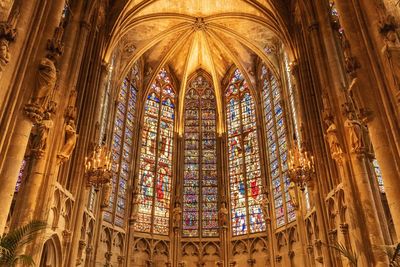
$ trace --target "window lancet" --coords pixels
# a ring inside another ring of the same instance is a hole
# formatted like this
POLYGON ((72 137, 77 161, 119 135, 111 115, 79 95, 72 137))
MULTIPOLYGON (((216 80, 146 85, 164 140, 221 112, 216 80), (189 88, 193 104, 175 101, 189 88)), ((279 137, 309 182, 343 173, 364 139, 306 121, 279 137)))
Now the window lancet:
POLYGON ((212 84, 203 75, 199 74, 189 85, 185 98, 185 154, 183 186, 183 237, 213 237, 218 236, 218 189, 217 166, 216 139, 216 104, 212 84))
POLYGON ((145 103, 144 112, 144 124, 142 134, 142 141, 140 154, 139 173, 139 193, 138 218, 134 228, 137 231, 164 235, 168 235, 169 231, 169 221, 172 180, 172 161, 173 141, 175 114, 175 94, 170 77, 166 70, 162 69, 151 87, 145 103))
POLYGON ((267 147, 269 167, 269 175, 272 180, 273 204, 275 212, 276 226, 280 227, 296 219, 295 210, 291 203, 288 191, 290 180, 288 176, 288 165, 287 160, 288 154, 287 141, 287 127, 282 102, 283 99, 281 89, 277 80, 270 70, 263 66, 262 69, 261 79, 262 83, 262 97, 266 128, 267 147))
POLYGON ((126 213, 126 200, 128 183, 128 179, 130 171, 130 166, 132 161, 133 137, 136 114, 137 87, 138 73, 138 67, 136 63, 131 72, 124 80, 121 86, 119 93, 114 123, 112 145, 112 171, 113 173, 109 205, 104 214, 104 220, 109 222, 114 223, 118 226, 123 227, 126 213))
POLYGON ((261 177, 259 148, 258 144, 255 106, 254 101, 247 84, 238 68, 235 72, 225 93, 227 114, 228 144, 228 171, 230 183, 231 210, 232 216, 231 222, 232 226, 232 232, 234 236, 265 231, 266 227, 265 221, 260 204, 262 197, 261 191, 262 186, 261 177))

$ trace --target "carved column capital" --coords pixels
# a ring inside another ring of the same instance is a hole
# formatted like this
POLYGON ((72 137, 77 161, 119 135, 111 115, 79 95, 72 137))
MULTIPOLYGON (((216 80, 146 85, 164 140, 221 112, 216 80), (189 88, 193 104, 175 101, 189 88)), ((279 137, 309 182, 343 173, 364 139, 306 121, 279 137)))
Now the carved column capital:
POLYGON ((0 39, 4 39, 10 42, 15 41, 17 33, 16 29, 14 28, 15 26, 8 22, 2 21, 4 22, 0 22, 0 39))
POLYGON ((379 33, 381 34, 384 39, 385 43, 389 46, 398 46, 399 44, 399 39, 397 34, 397 30, 399 26, 394 16, 390 15, 388 15, 381 20, 378 26, 379 33))
POLYGON ((282 258, 282 256, 281 255, 277 255, 275 258, 275 260, 277 263, 281 262, 282 258))

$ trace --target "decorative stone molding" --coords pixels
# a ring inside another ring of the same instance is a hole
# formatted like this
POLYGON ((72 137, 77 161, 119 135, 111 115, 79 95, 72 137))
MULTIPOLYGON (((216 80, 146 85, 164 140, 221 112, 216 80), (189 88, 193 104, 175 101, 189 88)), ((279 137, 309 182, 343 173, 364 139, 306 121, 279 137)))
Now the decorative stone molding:
POLYGON ((207 25, 206 24, 204 18, 196 18, 196 20, 194 24, 194 29, 197 31, 203 31, 205 30, 207 25))
POLYGON ((341 223, 340 226, 341 233, 345 235, 347 234, 349 229, 349 225, 346 223, 341 223))
POLYGON ((124 263, 125 259, 125 256, 121 256, 121 255, 117 257, 118 264, 119 263, 121 264, 124 263))
POLYGON ((314 250, 313 245, 307 245, 307 250, 308 254, 312 254, 314 250))
POLYGON ((0 22, 0 72, 2 72, 11 60, 11 54, 9 50, 9 43, 15 41, 17 33, 16 28, 16 23, 19 15, 19 11, 17 9, 17 11, 12 14, 11 13, 10 20, 6 22, 7 21, 0 22))
POLYGON ((87 245, 86 240, 79 240, 79 250, 84 250, 87 245))
POLYGON ((281 255, 277 255, 276 257, 275 255, 275 260, 278 264, 279 263, 282 261, 282 256, 281 255))
POLYGON ((248 259, 247 262, 250 267, 255 266, 256 260, 254 259, 248 259))
POLYGON ((322 264, 323 264, 324 261, 322 256, 319 256, 315 258, 316 261, 322 264))
POLYGON ((63 241, 64 245, 68 245, 71 241, 72 233, 70 230, 66 230, 62 231, 62 233, 63 241))
POLYGON ((379 24, 379 32, 383 37, 387 45, 391 46, 398 45, 399 45, 399 41, 398 37, 397 32, 396 32, 399 26, 394 16, 390 15, 387 15, 379 24))

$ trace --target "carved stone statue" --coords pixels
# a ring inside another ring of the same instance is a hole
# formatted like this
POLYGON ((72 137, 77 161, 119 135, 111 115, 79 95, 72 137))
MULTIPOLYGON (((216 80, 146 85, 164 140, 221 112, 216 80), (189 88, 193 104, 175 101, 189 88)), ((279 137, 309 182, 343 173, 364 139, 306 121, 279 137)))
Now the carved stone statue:
POLYGON ((228 209, 226 208, 226 204, 227 203, 223 202, 221 203, 221 207, 219 211, 219 216, 220 226, 225 227, 228 225, 228 209))
POLYGON ((35 157, 40 158, 44 155, 44 152, 46 148, 48 135, 50 130, 53 126, 53 122, 50 117, 50 113, 49 112, 45 112, 44 116, 42 121, 36 124, 34 130, 34 135, 35 135, 32 142, 32 147, 31 151, 32 151, 35 157))
POLYGON ((181 219, 182 210, 180 206, 180 203, 178 202, 177 201, 176 206, 173 210, 173 228, 178 228, 180 227, 181 219))
POLYGON ((132 204, 131 219, 129 220, 135 221, 137 219, 139 211, 140 197, 139 191, 137 186, 133 194, 132 204))
POLYGON ((47 105, 48 102, 56 83, 57 75, 57 71, 54 62, 48 58, 45 57, 40 61, 36 80, 36 86, 35 91, 33 97, 33 103, 43 108, 47 105))
POLYGON ((348 133, 350 141, 351 147, 351 152, 353 152, 358 153, 363 151, 365 147, 364 144, 363 131, 363 126, 360 121, 354 118, 354 115, 350 115, 346 120, 344 123, 348 133))
POLYGON ((101 201, 101 207, 104 208, 108 207, 109 205, 110 198, 111 194, 111 189, 112 187, 111 182, 110 182, 103 185, 103 193, 101 201))
POLYGON ((0 39, 0 71, 3 71, 4 67, 9 63, 10 59, 9 45, 8 41, 4 39, 0 39))
POLYGON ((290 198, 291 203, 294 208, 296 208, 298 207, 298 203, 296 191, 296 185, 293 181, 289 183, 288 191, 290 198))
POLYGON ((57 156, 62 162, 68 160, 74 149, 76 144, 77 136, 75 124, 73 120, 69 120, 65 128, 65 140, 61 150, 58 154, 57 156))
POLYGON ((326 121, 328 125, 325 136, 329 146, 332 158, 335 160, 337 160, 341 159, 343 152, 342 148, 337 135, 337 129, 336 125, 332 120, 328 119, 326 121))
POLYGON ((260 203, 264 218, 267 222, 271 220, 269 212, 269 206, 270 200, 269 202, 268 195, 265 193, 264 193, 262 198, 261 203, 260 203))

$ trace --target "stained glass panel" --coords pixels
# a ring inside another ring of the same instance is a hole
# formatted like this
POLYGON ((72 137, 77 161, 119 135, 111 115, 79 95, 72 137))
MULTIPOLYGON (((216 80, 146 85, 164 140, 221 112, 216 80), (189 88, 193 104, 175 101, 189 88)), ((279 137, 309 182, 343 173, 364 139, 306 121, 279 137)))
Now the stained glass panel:
POLYGON ((216 151, 216 107, 215 98, 211 84, 208 80, 201 75, 199 75, 189 83, 189 88, 186 93, 185 100, 185 157, 183 191, 183 237, 213 237, 218 236, 218 199, 216 151))
POLYGON ((259 148, 258 144, 255 107, 254 102, 246 82, 239 70, 236 70, 226 91, 226 100, 228 136, 228 168, 230 183, 231 209, 232 215, 232 231, 234 236, 265 231, 266 227, 264 216, 261 209, 261 178, 259 148))
MULTIPOLYGON (((288 149, 287 146, 287 135, 286 124, 282 102, 281 90, 275 76, 263 65, 262 72, 262 81, 263 86, 262 95, 265 120, 266 126, 267 146, 270 175, 272 180, 273 200, 276 222, 276 226, 280 227, 284 225, 288 222, 294 221, 296 217, 294 208, 291 204, 288 189, 290 181, 287 172, 288 167, 287 160, 288 149)), ((294 106, 294 99, 292 99, 293 103, 294 106)))
MULTIPOLYGON (((137 88, 136 89, 138 75, 133 75, 136 71, 132 71, 124 80, 120 88, 116 109, 116 113, 114 123, 113 136, 111 150, 112 148, 112 170, 113 172, 109 205, 104 214, 104 220, 113 223, 118 226, 123 227, 126 213, 126 201, 128 182, 128 177, 132 158, 133 140, 133 136, 136 110, 137 88)), ((132 70, 137 70, 138 68, 137 64, 135 64, 132 70)))
POLYGON ((138 212, 138 218, 134 228, 138 231, 158 234, 163 235, 168 235, 169 231, 169 214, 172 184, 172 157, 173 145, 174 117, 175 107, 174 102, 175 96, 168 73, 163 68, 158 75, 155 81, 151 86, 151 90, 145 103, 144 125, 143 127, 139 169, 139 190, 140 194, 138 212))

